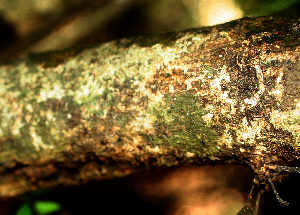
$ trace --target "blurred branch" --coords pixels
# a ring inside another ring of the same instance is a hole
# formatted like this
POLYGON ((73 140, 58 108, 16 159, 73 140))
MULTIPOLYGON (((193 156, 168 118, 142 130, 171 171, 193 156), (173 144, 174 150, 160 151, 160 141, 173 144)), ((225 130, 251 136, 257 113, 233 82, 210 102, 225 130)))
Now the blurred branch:
POLYGON ((39 43, 30 48, 30 51, 37 52, 45 51, 44 47, 45 47, 47 43, 47 50, 54 50, 60 48, 60 49, 70 47, 75 44, 79 41, 85 38, 90 35, 98 29, 105 25, 111 20, 122 15, 126 11, 131 7, 135 1, 124 1, 116 0, 105 6, 95 9, 82 12, 77 17, 72 19, 71 22, 65 22, 63 26, 62 26, 54 32, 49 35, 45 38, 39 43))
POLYGON ((5 61, 21 54, 25 54, 29 52, 38 52, 64 48, 69 47, 91 34, 109 21, 121 15, 136 1, 126 1, 114 0, 109 2, 97 1, 85 1, 65 9, 63 12, 54 16, 48 17, 43 26, 37 28, 24 38, 12 45, 0 54, 0 60, 5 61))
POLYGON ((300 26, 299 20, 279 18, 247 18, 212 27, 120 40, 81 50, 75 49, 35 55, 31 55, 0 68, 0 159, 1 165, 0 196, 12 196, 37 189, 65 185, 74 185, 97 179, 105 179, 121 177, 153 168, 193 164, 238 162, 249 164, 254 170, 261 171, 261 165, 282 163, 289 164, 297 160, 299 156, 298 146, 300 142, 299 108, 300 26))

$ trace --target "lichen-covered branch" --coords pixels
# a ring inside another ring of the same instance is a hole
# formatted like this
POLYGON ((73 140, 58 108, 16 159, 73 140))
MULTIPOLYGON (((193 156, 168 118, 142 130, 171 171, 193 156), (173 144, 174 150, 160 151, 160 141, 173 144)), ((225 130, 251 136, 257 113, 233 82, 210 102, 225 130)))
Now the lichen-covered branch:
POLYGON ((103 179, 121 177, 154 167, 221 162, 237 162, 249 164, 255 170, 263 164, 289 164, 298 159, 300 139, 300 21, 296 19, 272 18, 246 18, 217 26, 109 42, 95 47, 83 49, 33 55, 0 67, 0 196, 12 196, 36 189, 50 187, 83 183, 93 179, 103 179))

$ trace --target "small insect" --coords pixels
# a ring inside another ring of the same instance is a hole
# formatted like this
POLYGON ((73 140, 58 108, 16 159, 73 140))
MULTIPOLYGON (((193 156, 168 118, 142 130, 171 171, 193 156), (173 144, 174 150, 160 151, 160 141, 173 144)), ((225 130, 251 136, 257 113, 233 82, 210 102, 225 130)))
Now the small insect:
POLYGON ((261 180, 259 174, 256 175, 253 181, 253 184, 246 203, 242 209, 236 214, 239 215, 257 215, 258 210, 261 196, 265 191, 269 189, 269 185, 270 186, 274 193, 276 198, 282 207, 288 206, 289 204, 288 202, 283 200, 279 195, 271 179, 275 180, 279 180, 284 176, 282 175, 287 175, 284 173, 300 173, 300 167, 292 167, 275 165, 271 165, 266 167, 265 172, 265 179, 261 180), (258 188, 257 195, 256 193, 256 198, 254 210, 253 210, 251 206, 251 202, 253 198, 253 194, 256 187, 258 188))

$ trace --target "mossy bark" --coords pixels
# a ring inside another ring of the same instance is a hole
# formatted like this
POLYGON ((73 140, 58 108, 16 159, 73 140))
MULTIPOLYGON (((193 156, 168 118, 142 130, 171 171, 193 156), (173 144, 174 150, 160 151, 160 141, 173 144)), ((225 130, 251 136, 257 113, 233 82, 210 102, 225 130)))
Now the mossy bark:
POLYGON ((296 19, 274 18, 245 18, 216 26, 109 42, 95 47, 68 50, 28 56, 12 63, 0 66, 0 166, 0 196, 11 196, 41 188, 78 184, 94 179, 104 179, 120 177, 152 168, 191 164, 238 162, 248 164, 255 170, 263 164, 290 164, 299 159, 300 132, 300 21, 296 19))

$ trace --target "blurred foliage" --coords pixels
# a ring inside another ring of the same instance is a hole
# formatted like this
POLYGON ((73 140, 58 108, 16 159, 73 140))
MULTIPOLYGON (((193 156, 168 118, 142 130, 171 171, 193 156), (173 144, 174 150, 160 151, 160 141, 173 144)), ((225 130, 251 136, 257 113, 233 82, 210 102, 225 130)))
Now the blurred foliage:
POLYGON ((31 215, 33 214, 31 209, 29 205, 27 204, 25 204, 21 206, 16 213, 16 215, 31 215))
POLYGON ((38 201, 33 204, 34 209, 28 204, 23 204, 18 210, 15 215, 35 215, 33 214, 41 215, 45 215, 53 213, 59 211, 61 208, 60 204, 56 202, 50 201, 38 201))
POLYGON ((294 5, 300 1, 298 0, 236 0, 237 2, 244 11, 244 16, 264 16, 278 13, 278 12, 288 8, 294 5))
POLYGON ((35 207, 38 212, 40 215, 44 215, 58 211, 62 208, 61 207, 58 203, 50 201, 38 201, 35 203, 35 207))

